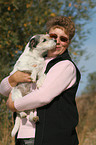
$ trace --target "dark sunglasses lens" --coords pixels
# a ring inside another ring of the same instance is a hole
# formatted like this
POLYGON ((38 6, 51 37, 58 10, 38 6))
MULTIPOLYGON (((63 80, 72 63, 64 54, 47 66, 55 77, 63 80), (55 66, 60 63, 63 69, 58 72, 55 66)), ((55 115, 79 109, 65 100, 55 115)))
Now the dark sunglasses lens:
POLYGON ((60 39, 62 42, 67 42, 68 40, 69 39, 63 36, 61 36, 60 39))
POLYGON ((52 38, 56 39, 57 37, 57 35, 55 34, 49 34, 51 38, 52 38))

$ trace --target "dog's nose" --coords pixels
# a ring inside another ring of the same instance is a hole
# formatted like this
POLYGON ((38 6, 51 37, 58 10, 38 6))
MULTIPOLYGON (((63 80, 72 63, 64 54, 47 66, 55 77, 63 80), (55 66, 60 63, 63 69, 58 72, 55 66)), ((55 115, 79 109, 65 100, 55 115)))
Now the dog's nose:
POLYGON ((53 41, 57 43, 57 40, 56 39, 53 41))

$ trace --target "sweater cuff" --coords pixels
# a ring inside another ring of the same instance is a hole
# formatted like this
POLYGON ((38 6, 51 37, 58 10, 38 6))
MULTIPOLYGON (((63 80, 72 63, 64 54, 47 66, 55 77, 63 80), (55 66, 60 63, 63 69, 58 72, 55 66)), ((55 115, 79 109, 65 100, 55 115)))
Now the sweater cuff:
POLYGON ((5 96, 8 96, 12 89, 11 85, 10 85, 8 80, 9 76, 5 78, 4 78, 0 85, 0 93, 5 96))

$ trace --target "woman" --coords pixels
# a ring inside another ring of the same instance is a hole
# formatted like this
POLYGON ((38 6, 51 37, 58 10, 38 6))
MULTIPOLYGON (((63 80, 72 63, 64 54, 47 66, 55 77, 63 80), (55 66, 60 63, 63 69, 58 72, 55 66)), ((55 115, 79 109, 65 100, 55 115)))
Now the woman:
MULTIPOLYGON (((79 83, 80 77, 80 73, 78 69, 71 59, 68 53, 68 47, 75 33, 75 27, 73 22, 68 18, 63 16, 58 16, 60 17, 55 17, 51 19, 47 22, 47 30, 51 38, 53 38, 57 40, 56 48, 52 50, 48 51, 48 54, 46 60, 45 58, 46 65, 45 72, 47 75, 45 80, 41 88, 35 90, 29 94, 19 99, 14 102, 12 102, 11 95, 9 97, 7 104, 10 110, 15 111, 22 111, 37 108, 37 113, 39 117, 39 121, 36 125, 35 134, 34 132, 32 136, 27 137, 27 138, 35 138, 35 140, 34 145, 78 145, 78 139, 77 134, 75 129, 78 123, 78 113, 75 100, 75 97, 79 83)), ((20 82, 30 82, 31 80, 30 75, 19 71, 14 74, 13 75, 6 78, 1 82, 1 88, 5 87, 3 91, 0 93, 4 94, 5 92, 8 94, 10 93, 11 87, 15 86, 20 82), (7 86, 9 85, 10 87, 7 86)), ((21 136, 23 137, 21 138, 26 138, 26 137, 27 136, 21 136)), ((20 133, 18 137, 19 138, 21 137, 20 133)))

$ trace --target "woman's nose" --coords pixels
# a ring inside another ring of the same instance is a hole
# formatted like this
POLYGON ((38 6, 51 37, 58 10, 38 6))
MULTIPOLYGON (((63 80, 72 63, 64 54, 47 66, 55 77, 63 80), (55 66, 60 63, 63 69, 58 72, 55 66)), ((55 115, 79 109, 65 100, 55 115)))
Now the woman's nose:
POLYGON ((58 36, 56 40, 58 44, 59 42, 60 44, 60 40, 58 36))

